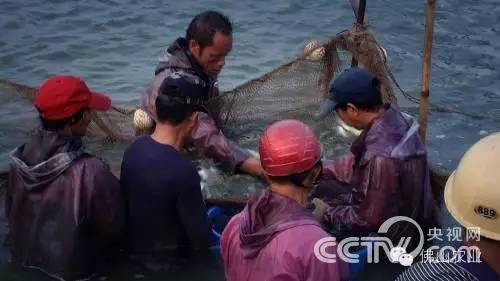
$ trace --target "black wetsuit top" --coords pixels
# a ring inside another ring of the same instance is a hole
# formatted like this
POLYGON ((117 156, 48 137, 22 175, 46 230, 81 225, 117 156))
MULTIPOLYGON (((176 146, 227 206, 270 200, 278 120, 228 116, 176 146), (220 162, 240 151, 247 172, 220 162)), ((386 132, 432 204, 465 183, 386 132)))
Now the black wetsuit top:
POLYGON ((131 254, 139 256, 159 256, 186 253, 186 249, 207 249, 210 242, 209 224, 200 188, 200 178, 194 165, 172 146, 159 143, 149 136, 143 136, 137 138, 128 148, 124 155, 121 170, 121 187, 125 195, 127 204, 127 245, 131 254))

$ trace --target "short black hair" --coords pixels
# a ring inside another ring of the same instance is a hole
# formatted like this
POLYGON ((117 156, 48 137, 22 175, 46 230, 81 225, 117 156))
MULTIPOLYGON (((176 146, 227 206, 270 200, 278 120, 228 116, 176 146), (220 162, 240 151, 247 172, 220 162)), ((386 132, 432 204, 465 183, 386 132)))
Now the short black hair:
POLYGON ((268 176, 271 181, 282 184, 289 182, 290 182, 297 186, 303 187, 303 183, 305 180, 309 175, 313 169, 319 165, 322 165, 320 160, 314 166, 307 170, 303 172, 289 175, 287 176, 268 176))
MULTIPOLYGON (((377 105, 371 104, 366 104, 354 102, 349 102, 352 104, 362 111, 371 112, 376 112, 380 110, 382 108, 386 107, 387 105, 381 102, 380 104, 375 104, 377 105)), ((348 103, 340 103, 335 106, 335 110, 338 109, 345 111, 347 108, 348 103)))
POLYGON ((54 131, 58 131, 64 129, 64 127, 68 125, 72 125, 80 121, 83 117, 84 113, 86 109, 82 109, 73 115, 69 117, 57 120, 49 120, 44 118, 40 115, 39 117, 42 125, 43 130, 54 131))
POLYGON ((155 102, 157 119, 161 123, 167 122, 173 125, 178 125, 191 115, 190 114, 196 111, 196 107, 190 104, 183 103, 177 99, 173 99, 168 93, 164 92, 160 92, 155 102))
POLYGON ((215 11, 205 11, 195 16, 189 25, 186 34, 186 40, 195 40, 200 46, 202 48, 213 45, 213 38, 217 31, 227 36, 232 36, 232 25, 230 21, 226 16, 219 12, 215 11))

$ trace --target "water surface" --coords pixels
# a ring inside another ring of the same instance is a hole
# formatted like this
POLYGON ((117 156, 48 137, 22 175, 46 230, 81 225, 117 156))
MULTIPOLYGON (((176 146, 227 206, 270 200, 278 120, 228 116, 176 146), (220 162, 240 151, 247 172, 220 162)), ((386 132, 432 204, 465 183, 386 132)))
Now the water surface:
MULTIPOLYGON (((222 89, 229 89, 266 72, 293 58, 308 41, 314 39, 322 41, 351 26, 353 15, 348 1, 334 0, 304 1, 217 1, 213 0, 181 1, 124 0, 120 1, 46 1, 25 0, 21 1, 0 1, 0 78, 37 86, 51 75, 65 73, 81 76, 94 90, 107 92, 116 104, 134 106, 143 88, 152 78, 157 59, 165 47, 176 38, 183 35, 189 22, 194 15, 205 9, 217 9, 227 14, 234 22, 234 46, 220 79, 222 89)), ((495 0, 437 0, 431 84, 431 102, 453 109, 500 119, 500 54, 500 7, 495 0)), ((424 24, 424 1, 404 1, 374 0, 368 2, 367 21, 379 41, 388 51, 391 67, 403 88, 414 96, 419 96, 424 24)), ((453 113, 433 112, 429 119, 428 142, 429 160, 433 166, 450 171, 454 168, 465 150, 478 139, 499 129, 498 121, 476 119, 453 113)), ((0 170, 7 168, 7 153, 26 139, 27 132, 36 126, 36 113, 25 100, 0 92, 0 170)), ((232 177, 224 186, 232 185, 231 189, 213 189, 214 196, 240 195, 253 192, 259 185, 240 177, 232 177)), ((21 280, 32 279, 6 264, 7 254, 3 247, 0 251, 0 280, 21 280)), ((97 149, 109 160, 119 160, 124 145, 110 146, 103 145, 97 149)), ((220 267, 199 275, 206 280, 221 280, 223 275, 220 267)), ((406 111, 416 115, 416 105, 399 96, 399 102, 406 111)), ((248 147, 254 147, 258 133, 247 137, 248 147)), ((324 144, 330 152, 337 146, 327 139, 324 144)), ((143 273, 129 274, 131 279, 143 279, 143 273)), ((0 225, 0 239, 7 229, 0 225)), ((182 280, 178 275, 171 275, 172 280, 182 280)))

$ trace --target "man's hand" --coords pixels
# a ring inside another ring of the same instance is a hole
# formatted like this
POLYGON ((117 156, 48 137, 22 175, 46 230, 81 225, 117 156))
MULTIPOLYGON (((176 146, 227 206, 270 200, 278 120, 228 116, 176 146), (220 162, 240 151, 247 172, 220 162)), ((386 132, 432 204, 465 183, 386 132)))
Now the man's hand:
POLYGON ((329 205, 322 200, 318 198, 314 198, 312 201, 312 203, 315 207, 313 211, 313 214, 319 222, 322 222, 322 219, 326 210, 329 206, 329 205))
POLYGON ((239 168, 240 172, 246 174, 262 179, 264 179, 264 172, 261 165, 260 160, 254 157, 250 157, 244 161, 243 162, 240 166, 239 168))

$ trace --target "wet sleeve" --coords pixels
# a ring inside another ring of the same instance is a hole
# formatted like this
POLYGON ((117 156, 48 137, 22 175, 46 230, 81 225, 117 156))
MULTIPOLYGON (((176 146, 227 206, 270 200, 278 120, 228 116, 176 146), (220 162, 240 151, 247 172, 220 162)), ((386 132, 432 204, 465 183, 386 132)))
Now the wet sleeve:
POLYGON ((87 178, 91 186, 93 191, 90 198, 89 215, 93 228, 93 232, 100 238, 106 241, 113 242, 119 242, 124 227, 125 211, 123 196, 120 189, 119 181, 111 172, 108 165, 99 160, 95 159, 93 165, 89 165, 94 172, 82 176, 87 178))
POLYGON ((161 84, 166 77, 172 73, 167 69, 157 74, 154 78, 148 85, 142 94, 140 98, 140 108, 146 112, 149 116, 155 120, 157 119, 156 114, 156 100, 161 84))
POLYGON ((220 162, 232 172, 234 173, 239 165, 249 158, 249 154, 239 147, 233 142, 225 137, 221 131, 217 127, 214 120, 207 114, 200 112, 198 115, 197 123, 191 132, 190 141, 197 150, 197 151, 206 157, 213 159, 220 162))
POLYGON ((185 177, 185 181, 180 184, 181 189, 179 192, 179 196, 177 202, 177 207, 180 219, 185 231, 190 246, 196 249, 201 249, 199 250, 207 249, 210 245, 210 228, 204 201, 202 197, 199 177, 196 173, 192 175, 185 177))
POLYGON ((346 183, 350 183, 352 178, 354 161, 354 154, 350 153, 338 159, 333 161, 329 163, 324 163, 323 176, 325 180, 334 179, 346 183))
POLYGON ((388 204, 395 195, 398 181, 395 164, 393 160, 383 157, 374 157, 363 167, 364 171, 363 177, 360 182, 360 186, 355 187, 358 191, 359 204, 355 205, 334 206, 327 209, 324 216, 325 220, 340 228, 345 227, 350 230, 357 229, 375 230, 387 218, 394 215, 394 206, 388 204))
POLYGON ((156 119, 156 110, 155 105, 157 94, 157 90, 155 86, 153 80, 147 87, 142 94, 140 98, 140 108, 146 112, 148 113, 148 115, 154 119, 156 119))

